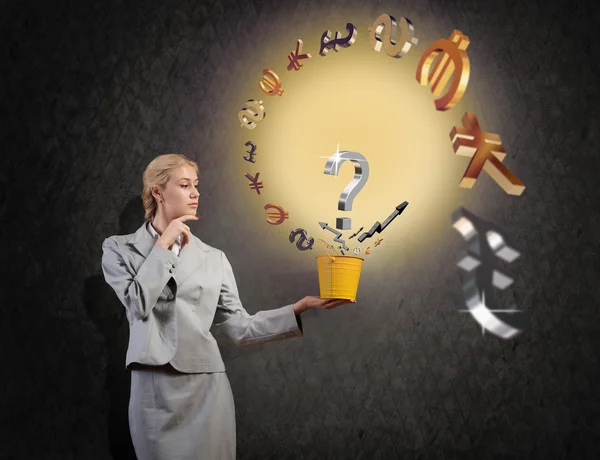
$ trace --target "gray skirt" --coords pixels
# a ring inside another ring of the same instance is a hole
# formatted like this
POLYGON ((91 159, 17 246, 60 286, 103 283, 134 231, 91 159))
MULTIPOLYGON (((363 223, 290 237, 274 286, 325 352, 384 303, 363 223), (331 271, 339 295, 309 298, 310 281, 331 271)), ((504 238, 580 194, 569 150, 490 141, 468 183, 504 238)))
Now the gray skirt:
POLYGON ((131 391, 129 405, 129 421, 132 440, 138 460, 236 460, 236 430, 234 402, 230 384, 225 372, 188 374, 179 372, 168 365, 157 367, 134 367, 131 372, 131 391))

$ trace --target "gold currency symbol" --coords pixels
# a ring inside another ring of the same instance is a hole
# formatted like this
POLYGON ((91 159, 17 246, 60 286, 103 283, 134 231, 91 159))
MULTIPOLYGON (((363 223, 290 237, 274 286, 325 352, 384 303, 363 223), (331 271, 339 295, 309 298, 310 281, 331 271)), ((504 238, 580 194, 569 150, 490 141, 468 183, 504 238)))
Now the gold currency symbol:
POLYGON ((267 212, 268 217, 266 220, 267 223, 274 225, 278 225, 284 222, 284 220, 288 218, 288 212, 285 212, 281 206, 274 204, 269 203, 264 206, 265 211, 270 208, 275 209, 278 211, 267 212), (277 219, 275 220, 269 220, 271 219, 277 219))
POLYGON ((299 38, 297 41, 295 52, 293 50, 288 56, 290 63, 287 67, 287 70, 299 70, 302 65, 298 60, 303 59, 311 58, 311 55, 307 53, 305 54, 301 54, 302 52, 303 41, 299 38))
POLYGON ((268 95, 272 96, 277 95, 281 96, 284 91, 281 87, 281 81, 277 74, 273 71, 269 69, 263 69, 263 81, 260 81, 259 84, 260 89, 268 95))
POLYGON ((264 188, 263 183, 262 181, 258 181, 258 178, 260 173, 256 173, 255 177, 253 177, 248 173, 244 176, 251 182, 248 184, 251 190, 256 190, 258 195, 260 195, 260 188, 264 188))
POLYGON ((409 51, 412 45, 418 45, 418 39, 414 37, 414 27, 409 19, 402 17, 400 20, 400 36, 398 42, 396 39, 398 24, 394 17, 388 14, 381 14, 368 29, 370 33, 370 45, 375 51, 380 52, 383 47, 388 55, 395 58, 401 58, 409 51), (385 37, 382 41, 382 32, 384 32, 385 37))
POLYGON ((521 195, 525 188, 524 184, 515 176, 511 172, 502 162, 506 155, 505 149, 502 145, 499 135, 485 132, 481 130, 477 117, 474 113, 465 112, 462 118, 463 127, 455 126, 451 130, 450 135, 454 151, 458 155, 467 156, 472 158, 466 170, 460 183, 460 187, 467 188, 472 188, 482 169, 486 171, 503 189, 507 193, 513 195, 521 195))
POLYGON ((470 62, 466 50, 471 41, 458 30, 454 30, 449 39, 440 39, 431 44, 424 52, 417 66, 416 78, 420 85, 432 84, 431 91, 434 96, 439 96, 445 88, 450 78, 454 75, 453 81, 447 93, 442 97, 434 101, 437 111, 445 111, 450 109, 462 98, 467 86, 470 73, 470 62), (433 61, 441 52, 442 54, 431 72, 430 71, 433 61))
POLYGON ((368 255, 371 253, 371 250, 369 246, 365 251, 365 254, 368 255))
POLYGON ((242 108, 238 113, 238 117, 241 123, 241 126, 245 127, 249 129, 253 129, 257 126, 255 122, 258 122, 262 120, 266 117, 266 112, 262 100, 256 101, 252 99, 249 99, 246 104, 247 107, 242 108))
POLYGON ((376 248, 380 243, 381 245, 381 241, 383 241, 383 239, 377 238, 377 239, 374 244, 376 248))

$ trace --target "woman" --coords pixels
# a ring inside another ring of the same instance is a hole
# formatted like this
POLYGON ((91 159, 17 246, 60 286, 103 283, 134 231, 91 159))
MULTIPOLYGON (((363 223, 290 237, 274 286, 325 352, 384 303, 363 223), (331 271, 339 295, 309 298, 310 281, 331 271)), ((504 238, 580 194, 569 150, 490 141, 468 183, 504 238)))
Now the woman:
POLYGON ((186 221, 197 219, 198 193, 197 163, 178 153, 156 157, 144 171, 142 196, 146 221, 134 234, 117 235, 104 239, 102 265, 105 278, 124 305, 130 326, 130 335, 125 366, 131 370, 131 391, 129 405, 130 432, 138 460, 231 460, 236 458, 236 432, 234 402, 224 365, 216 341, 209 330, 213 324, 240 347, 302 336, 301 313, 312 308, 331 309, 350 301, 343 299, 321 299, 316 296, 309 296, 278 309, 260 311, 250 316, 241 304, 231 265, 223 252, 203 242, 191 233, 186 221))

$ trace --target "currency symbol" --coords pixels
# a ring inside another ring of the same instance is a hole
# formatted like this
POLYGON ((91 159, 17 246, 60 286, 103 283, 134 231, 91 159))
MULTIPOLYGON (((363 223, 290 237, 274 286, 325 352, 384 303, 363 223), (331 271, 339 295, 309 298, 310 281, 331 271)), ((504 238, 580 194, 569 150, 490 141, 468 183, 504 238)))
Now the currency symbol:
POLYGON ((287 70, 299 70, 302 65, 298 60, 303 59, 311 58, 311 55, 307 53, 305 54, 301 54, 302 50, 303 42, 300 38, 297 41, 295 53, 293 50, 288 56, 290 63, 287 67, 287 70))
POLYGON ((269 203, 264 206, 265 211, 270 208, 278 210, 275 212, 267 212, 268 217, 266 220, 266 222, 273 225, 277 225, 282 224, 284 220, 288 218, 288 212, 284 212, 283 208, 278 205, 269 203), (271 219, 277 219, 275 220, 269 220, 271 219))
POLYGON ((266 117, 266 112, 264 108, 262 100, 256 101, 251 99, 246 102, 246 107, 242 108, 238 113, 238 117, 241 123, 241 126, 245 127, 249 129, 253 129, 257 126, 255 122, 258 122, 262 120, 266 117))
POLYGON ((450 78, 454 75, 453 81, 446 94, 441 98, 434 101, 437 111, 444 111, 453 107, 462 97, 466 89, 470 73, 470 62, 466 50, 471 41, 458 30, 454 30, 449 39, 440 39, 431 44, 424 52, 417 66, 416 78, 420 85, 426 86, 428 82, 432 84, 431 91, 434 96, 439 96, 445 88, 450 78), (431 72, 430 68, 434 60, 440 52, 442 54, 431 72))
POLYGON ((356 247, 353 252, 354 252, 355 256, 356 255, 360 254, 360 248, 358 247, 356 247))
POLYGON ((376 248, 380 243, 381 245, 381 241, 383 241, 383 239, 381 239, 378 237, 374 244, 376 248))
POLYGON ((485 132, 481 130, 477 117, 474 113, 465 112, 462 118, 463 127, 454 126, 449 134, 453 144, 454 153, 472 158, 459 185, 464 188, 472 188, 482 169, 486 171, 502 188, 507 193, 513 195, 521 195, 525 188, 524 184, 515 176, 511 172, 502 162, 506 155, 505 149, 502 145, 499 135, 485 132))
POLYGON ((400 36, 398 42, 396 39, 398 24, 394 17, 388 14, 381 14, 368 29, 370 33, 370 45, 375 51, 380 52, 383 46, 387 54, 392 57, 397 58, 405 56, 413 44, 418 45, 418 39, 414 37, 414 27, 409 19, 402 17, 400 20, 400 36), (382 40, 382 32, 385 32, 384 40, 382 40))
POLYGON ((264 183, 262 181, 258 181, 258 177, 260 173, 256 173, 255 177, 254 178, 248 173, 244 176, 247 178, 252 182, 249 185, 250 189, 256 190, 259 196, 260 194, 260 189, 265 187, 262 184, 264 183))
POLYGON ((250 162, 255 163, 255 160, 253 158, 255 154, 256 146, 252 141, 248 141, 243 145, 245 145, 251 148, 252 149, 246 153, 249 153, 249 158, 248 156, 244 156, 244 158, 245 160, 250 162))
POLYGON ((330 30, 326 30, 321 37, 321 44, 319 54, 324 57, 328 52, 331 49, 339 53, 339 47, 346 48, 355 43, 357 37, 358 31, 353 24, 347 22, 346 27, 348 35, 342 39, 340 31, 336 31, 334 40, 332 37, 332 33, 330 30))
POLYGON ((296 242, 296 246, 299 250, 303 251, 307 250, 311 250, 314 243, 314 238, 308 238, 305 230, 300 228, 290 231, 289 239, 290 243, 293 243, 297 235, 300 235, 300 239, 296 242), (305 246, 302 244, 308 239, 308 241, 307 245, 305 246))
POLYGON ((368 255, 371 253, 371 250, 369 246, 365 251, 365 254, 368 255))
POLYGON ((281 87, 281 81, 276 73, 269 69, 263 69, 263 81, 259 81, 259 86, 262 91, 271 96, 276 95, 281 96, 284 91, 281 87))
POLYGON ((493 287, 503 290, 513 283, 513 279, 498 268, 497 257, 511 263, 521 254, 514 249, 511 238, 507 237, 497 226, 478 217, 469 212, 464 208, 458 207, 452 215, 453 227, 467 240, 467 249, 460 254, 457 265, 467 272, 464 279, 462 288, 468 310, 482 327, 482 333, 487 330, 500 337, 507 339, 512 338, 523 330, 528 323, 525 311, 516 309, 515 304, 507 309, 497 309, 497 303, 491 295, 486 304, 485 293, 492 291, 493 287))

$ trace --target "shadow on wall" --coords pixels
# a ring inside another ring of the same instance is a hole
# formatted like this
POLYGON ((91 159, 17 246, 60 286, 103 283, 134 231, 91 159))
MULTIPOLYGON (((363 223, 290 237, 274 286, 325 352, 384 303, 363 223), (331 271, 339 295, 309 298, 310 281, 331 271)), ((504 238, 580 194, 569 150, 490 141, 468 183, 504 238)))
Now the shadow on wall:
MULTIPOLYGON (((125 369, 125 361, 129 338, 129 324, 125 314, 125 309, 113 290, 106 282, 102 272, 87 279, 84 288, 84 303, 88 315, 104 338, 107 352, 107 369, 105 389, 109 394, 110 403, 108 421, 108 432, 111 456, 115 460, 137 460, 132 443, 129 430, 128 411, 131 378, 130 371, 125 369)), ((118 232, 114 233, 119 235, 134 233, 144 221, 144 211, 141 198, 137 197, 129 202, 120 215, 118 232)), ((112 235, 102 235, 101 240, 107 237, 112 235)))

